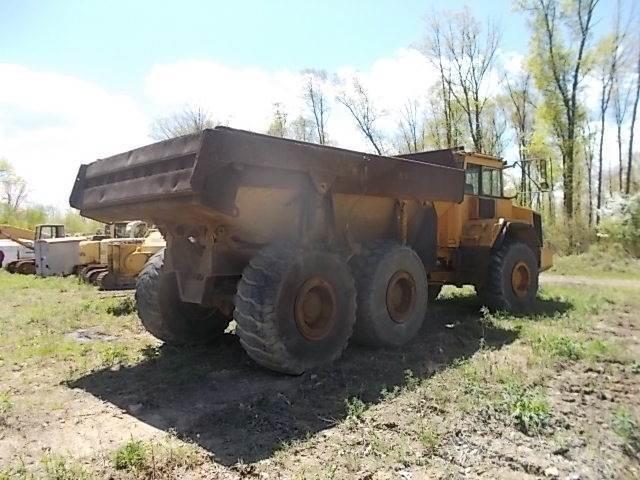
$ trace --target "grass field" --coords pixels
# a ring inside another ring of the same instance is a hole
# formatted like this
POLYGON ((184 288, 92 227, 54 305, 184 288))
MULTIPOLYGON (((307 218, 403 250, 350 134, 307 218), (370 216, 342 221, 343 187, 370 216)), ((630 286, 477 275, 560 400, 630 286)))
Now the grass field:
POLYGON ((563 256, 554 256, 554 265, 550 272, 562 275, 588 276, 598 278, 615 278, 636 280, 640 280, 640 259, 631 257, 619 246, 614 245, 607 247, 602 247, 594 246, 588 251, 582 254, 563 256))
POLYGON ((361 478, 637 478, 640 474, 640 289, 599 286, 544 285, 534 314, 524 318, 483 312, 470 289, 447 289, 432 307, 423 329, 416 340, 401 349, 372 350, 351 346, 337 364, 296 377, 276 375, 252 364, 231 332, 214 345, 182 350, 163 346, 143 331, 136 317, 131 294, 105 295, 72 279, 44 279, 0 273, 0 466, 0 479, 185 478, 361 478))

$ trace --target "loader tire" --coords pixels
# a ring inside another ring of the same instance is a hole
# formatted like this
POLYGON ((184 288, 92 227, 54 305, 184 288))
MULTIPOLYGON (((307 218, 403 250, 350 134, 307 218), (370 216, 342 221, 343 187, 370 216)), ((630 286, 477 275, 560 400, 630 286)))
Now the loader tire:
POLYGON ((173 274, 163 272, 164 254, 164 249, 150 257, 137 279, 135 298, 139 317, 143 325, 149 333, 168 344, 177 345, 192 345, 209 343, 217 337, 222 335, 230 322, 230 318, 222 314, 219 310, 181 301, 178 295, 176 280, 173 274))
POLYGON ((526 313, 532 308, 538 289, 538 264, 534 253, 529 246, 521 242, 508 242, 492 254, 485 283, 479 289, 479 295, 483 304, 491 310, 497 311, 502 310, 517 313, 526 313))
POLYGON ((358 303, 357 318, 353 338, 355 342, 369 346, 386 346, 395 347, 405 344, 415 336, 423 324, 427 310, 427 277, 422 261, 415 251, 392 241, 377 241, 365 245, 361 254, 354 256, 349 262, 356 282, 358 303))
POLYGON ((16 274, 17 273, 25 275, 35 275, 36 273, 36 267, 35 262, 25 261, 18 263, 16 270, 16 274))
POLYGON ((354 281, 346 262, 338 255, 322 251, 306 251, 293 246, 269 246, 259 252, 244 270, 238 286, 235 301, 234 318, 237 324, 236 331, 247 354, 260 365, 272 370, 289 374, 301 374, 307 370, 333 361, 340 357, 347 345, 355 324, 356 296, 354 281))

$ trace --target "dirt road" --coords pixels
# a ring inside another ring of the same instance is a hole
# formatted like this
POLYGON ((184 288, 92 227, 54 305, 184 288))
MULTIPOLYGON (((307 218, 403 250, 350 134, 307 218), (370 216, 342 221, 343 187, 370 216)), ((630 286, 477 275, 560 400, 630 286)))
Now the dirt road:
POLYGON ((583 276, 570 276, 544 273, 540 275, 540 283, 545 284, 563 284, 588 285, 619 287, 640 288, 640 280, 617 279, 611 278, 598 278, 583 276))

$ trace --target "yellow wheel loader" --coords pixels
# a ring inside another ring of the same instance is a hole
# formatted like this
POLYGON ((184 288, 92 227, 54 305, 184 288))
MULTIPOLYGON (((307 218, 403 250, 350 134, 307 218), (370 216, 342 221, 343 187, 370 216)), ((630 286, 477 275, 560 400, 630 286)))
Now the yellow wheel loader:
POLYGON ((146 146, 81 166, 69 202, 85 216, 101 221, 112 221, 124 215, 157 224, 168 244, 150 258, 138 277, 136 296, 138 314, 143 324, 155 337, 172 344, 206 343, 222 334, 232 318, 237 322, 236 333, 247 354, 260 365, 281 372, 298 374, 339 358, 349 341, 375 346, 400 346, 414 338, 423 323, 429 303, 444 284, 473 285, 485 304, 492 308, 526 312, 533 304, 538 290, 538 273, 549 267, 551 258, 543 243, 540 215, 505 198, 502 187, 502 160, 453 148, 399 156, 383 156, 279 138, 223 127, 219 127, 146 146))
POLYGON ((148 231, 146 223, 138 221, 128 222, 117 222, 109 226, 109 233, 111 237, 97 241, 89 241, 81 246, 81 257, 84 265, 78 270, 78 274, 88 282, 93 284, 104 290, 126 289, 134 287, 137 276, 150 256, 165 246, 164 240, 157 230, 148 231))

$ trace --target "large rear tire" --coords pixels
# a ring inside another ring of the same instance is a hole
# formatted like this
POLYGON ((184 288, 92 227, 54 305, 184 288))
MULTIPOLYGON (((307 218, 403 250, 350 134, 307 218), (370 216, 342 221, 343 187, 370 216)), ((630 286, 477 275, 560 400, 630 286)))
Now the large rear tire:
POLYGON ((485 283, 479 288, 479 296, 484 305, 494 311, 503 310, 515 313, 524 313, 531 310, 538 291, 538 267, 535 255, 529 246, 521 242, 507 242, 493 254, 485 283))
POLYGON ((421 258, 410 248, 391 241, 376 241, 364 246, 362 254, 352 257, 350 264, 356 282, 358 303, 357 318, 353 339, 358 343, 369 346, 400 346, 408 342, 417 334, 425 319, 427 308, 427 277, 421 258))
POLYGON ((164 249, 151 256, 138 277, 136 287, 136 299, 138 314, 144 326, 152 335, 168 344, 179 345, 189 345, 209 343, 224 332, 230 322, 230 318, 222 314, 218 309, 206 308, 196 304, 182 302, 179 298, 175 275, 163 272, 164 258, 164 249))
POLYGON ((258 253, 244 270, 236 292, 234 317, 237 324, 236 332, 245 351, 257 363, 269 369, 288 374, 300 374, 307 370, 333 361, 340 357, 347 345, 355 324, 356 294, 353 278, 345 261, 337 255, 321 251, 306 251, 295 247, 269 246, 258 253))

